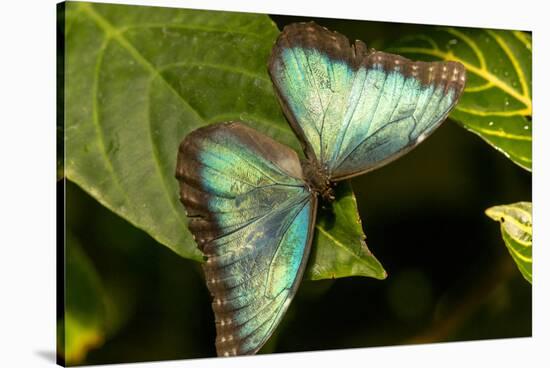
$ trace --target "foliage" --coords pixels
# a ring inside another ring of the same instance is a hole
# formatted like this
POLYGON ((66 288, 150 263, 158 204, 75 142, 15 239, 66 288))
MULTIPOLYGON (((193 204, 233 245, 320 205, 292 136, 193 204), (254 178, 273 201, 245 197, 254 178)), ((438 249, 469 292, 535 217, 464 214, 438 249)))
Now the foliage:
MULTIPOLYGON (((60 334, 60 350, 78 345, 76 363, 89 351, 85 364, 94 364, 213 356, 214 333, 209 297, 197 262, 202 258, 188 232, 174 174, 177 145, 194 128, 223 120, 240 120, 300 152, 299 143, 285 122, 266 71, 266 61, 278 30, 269 17, 261 15, 68 2, 66 18, 60 17, 65 35, 64 108, 65 131, 58 128, 58 137, 66 137, 67 204, 74 208, 66 227, 80 238, 86 261, 79 268, 91 270, 89 280, 71 276, 81 292, 97 301, 84 306, 99 313, 86 314, 87 322, 65 324, 78 334, 60 334), (92 344, 109 341, 91 352, 92 344)), ((486 220, 475 211, 518 195, 521 199, 529 195, 530 176, 457 126, 445 123, 426 143, 396 163, 354 180, 355 195, 348 182, 337 185, 337 199, 330 208, 319 208, 314 244, 305 278, 324 281, 304 282, 283 321, 263 352, 342 348, 402 344, 428 328, 429 342, 531 335, 531 288, 520 276, 508 283, 508 275, 492 275, 502 249, 500 239, 488 241, 486 220), (385 271, 366 246, 359 211, 369 231, 369 240, 392 275, 385 283, 369 282, 348 276, 386 277, 385 271)), ((523 94, 514 69, 508 69, 507 55, 495 51, 495 42, 475 37, 477 30, 459 30, 473 39, 485 58, 485 69, 464 40, 424 26, 343 20, 317 19, 318 23, 385 51, 393 51, 386 47, 404 34, 423 34, 437 42, 437 51, 405 56, 431 59, 451 55, 468 60, 469 80, 462 108, 484 111, 508 111, 509 116, 454 111, 451 117, 470 129, 481 127, 494 131, 478 133, 524 167, 530 167, 530 114, 522 101, 507 95, 511 88, 519 98, 523 94), (477 71, 485 71, 504 82, 489 86, 477 71), (505 78, 505 72, 514 73, 516 79, 505 78), (502 55, 504 61, 495 60, 492 55, 502 55), (523 139, 501 137, 517 134, 523 139)), ((524 71, 530 92, 530 56, 509 43, 524 71)), ((508 43, 510 35, 530 46, 530 36, 524 33, 493 31, 508 43)), ((408 38, 393 45, 428 48, 433 45, 408 38)), ((312 19, 272 16, 279 24, 312 19)), ((63 161, 59 160, 58 173, 63 175, 63 161)))
POLYGON ((501 223, 501 230, 502 236, 507 247, 518 268, 526 280, 532 283, 532 204, 529 202, 519 202, 514 204, 495 206, 486 210, 486 215, 496 221, 501 223))
MULTIPOLYGON (((84 3, 68 3, 66 17, 66 165, 65 172, 68 179, 76 183, 104 205, 183 257, 196 260, 203 260, 187 228, 184 211, 178 199, 178 186, 174 177, 177 148, 183 137, 195 128, 219 121, 240 120, 299 151, 299 144, 282 115, 267 73, 266 62, 278 30, 268 16, 178 9, 133 7, 84 3)), ((354 275, 382 276, 381 266, 375 261, 376 273, 363 269, 375 259, 366 249, 355 202, 348 200, 352 194, 343 191, 345 206, 337 206, 337 226, 327 227, 325 220, 317 223, 314 247, 318 250, 307 274, 316 279, 354 275), (351 228, 353 236, 346 235, 341 229, 351 228)))
POLYGON ((498 30, 450 28, 442 28, 428 34, 417 34, 405 38, 390 49, 411 58, 429 60, 437 59, 459 61, 466 67, 468 79, 464 94, 450 116, 469 130, 478 135, 524 169, 531 170, 532 158, 532 145, 531 58, 531 36, 525 32, 498 30))
POLYGON ((91 261, 83 251, 79 242, 73 237, 71 233, 67 233, 66 238, 65 279, 65 295, 64 316, 63 320, 58 321, 58 346, 67 364, 80 364, 90 349, 100 346, 103 342, 105 337, 105 306, 101 282, 91 261))
POLYGON ((315 239, 315 246, 310 257, 310 265, 306 271, 305 278, 313 280, 326 279, 353 276, 363 276, 384 279, 387 275, 382 266, 369 250, 366 244, 361 222, 357 209, 356 199, 350 184, 344 181, 336 187, 335 195, 337 199, 332 204, 332 209, 320 209, 320 215, 316 227, 316 237, 328 238, 326 240, 320 239, 315 239))
MULTIPOLYGON (((467 85, 459 103, 452 112, 450 116, 470 131, 475 133, 522 168, 531 171, 532 161, 532 124, 531 120, 532 110, 532 72, 531 68, 532 52, 531 35, 518 31, 478 29, 442 28, 428 35, 419 34, 405 38, 392 49, 414 58, 455 60, 464 64, 468 73, 467 85)), ((529 256, 526 260, 523 253, 528 248, 522 248, 517 239, 513 238, 503 225, 502 236, 512 255, 526 279, 531 282, 530 244, 528 250, 529 256)), ((492 218, 509 207, 505 206, 496 206, 485 211, 492 218)))

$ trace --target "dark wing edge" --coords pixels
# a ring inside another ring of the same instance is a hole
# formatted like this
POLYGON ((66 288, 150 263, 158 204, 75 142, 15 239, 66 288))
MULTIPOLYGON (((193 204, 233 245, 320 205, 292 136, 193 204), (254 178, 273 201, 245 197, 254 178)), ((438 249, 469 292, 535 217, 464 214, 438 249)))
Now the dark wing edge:
POLYGON ((298 46, 306 48, 315 48, 325 53, 334 59, 343 60, 349 64, 358 66, 367 54, 367 47, 362 41, 358 40, 351 46, 349 40, 343 35, 337 32, 331 31, 312 22, 293 23, 285 26, 276 41, 271 53, 268 63, 268 71, 275 88, 274 89, 281 106, 289 124, 299 139, 306 156, 310 159, 314 158, 318 161, 311 146, 306 137, 296 118, 292 112, 284 95, 276 74, 277 69, 282 66, 282 53, 284 49, 298 46))
MULTIPOLYGON (((225 122, 200 128, 192 132, 181 142, 178 153, 176 176, 180 185, 180 200, 185 207, 188 218, 188 226, 200 250, 204 253, 206 261, 213 252, 209 247, 210 242, 227 234, 223 229, 219 228, 214 217, 210 213, 207 204, 212 194, 202 188, 198 171, 200 167, 198 156, 200 149, 198 142, 219 129, 237 130, 239 135, 251 145, 265 158, 276 164, 290 176, 302 179, 301 167, 297 167, 283 158, 291 152, 295 157, 295 162, 299 164, 298 156, 293 150, 250 128, 239 122, 225 122)), ((273 320, 273 327, 255 349, 241 352, 239 348, 239 341, 235 339, 233 345, 219 340, 221 336, 231 336, 238 328, 220 324, 221 317, 230 313, 216 303, 218 294, 223 291, 208 283, 210 270, 208 262, 202 263, 208 287, 213 298, 212 307, 215 312, 217 334, 216 349, 219 356, 236 355, 249 355, 257 353, 269 338, 287 309, 295 294, 304 274, 312 244, 315 224, 315 219, 317 208, 317 196, 311 195, 306 201, 310 202, 310 218, 307 237, 302 258, 296 276, 284 303, 273 320)), ((303 201, 298 204, 303 208, 307 204, 303 201)))
MULTIPOLYGON (((318 201, 316 196, 311 196, 310 199, 311 203, 310 216, 310 223, 308 231, 308 234, 305 246, 305 250, 295 279, 289 291, 289 294, 282 307, 277 313, 277 315, 274 319, 275 323, 270 333, 260 342, 256 348, 245 353, 242 355, 253 355, 257 353, 269 339, 280 321, 288 309, 295 295, 303 277, 309 259, 309 255, 311 252, 311 248, 314 236, 314 232, 316 221, 315 222, 316 217, 318 201)), ((217 342, 217 347, 218 355, 221 356, 219 346, 219 342, 217 342)), ((218 324, 216 328, 220 328, 218 324)))
MULTIPOLYGON (((282 67, 282 50, 296 46, 307 48, 314 48, 334 59, 346 62, 352 69, 356 70, 361 67, 371 68, 378 64, 387 72, 392 72, 397 66, 405 77, 415 77, 424 87, 433 84, 442 85, 445 93, 451 88, 455 89, 454 101, 447 110, 430 129, 429 133, 421 136, 421 141, 432 133, 446 118, 459 99, 466 83, 466 73, 465 68, 461 63, 454 61, 436 61, 432 62, 414 61, 399 55, 368 49, 364 42, 357 40, 351 45, 347 37, 337 32, 331 31, 312 22, 306 23, 294 23, 286 26, 281 33, 275 43, 268 64, 269 73, 275 87, 275 91, 289 124, 299 139, 306 155, 310 159, 315 157, 320 166, 324 165, 315 156, 309 142, 291 110, 285 97, 276 75, 277 69, 282 67)), ((366 173, 391 162, 412 150, 419 142, 412 142, 401 150, 372 167, 345 175, 330 177, 334 181, 340 181, 366 173)))
MULTIPOLYGON (((453 101, 442 115, 433 120, 436 122, 429 126, 428 131, 424 131, 414 140, 397 152, 371 167, 344 175, 340 176, 336 175, 330 179, 336 181, 344 180, 361 175, 390 163, 408 153, 429 136, 444 122, 451 111, 458 102, 463 92, 466 82, 466 74, 465 67, 461 63, 453 61, 441 61, 431 62, 413 61, 401 56, 382 52, 376 51, 366 57, 364 63, 368 69, 379 62, 387 73, 391 72, 392 68, 399 66, 401 72, 405 78, 412 77, 416 78, 424 86, 432 85, 435 87, 442 87, 445 96, 451 88, 454 89, 453 101)), ((373 136, 369 136, 365 138, 370 138, 373 136)))
MULTIPOLYGON (((339 181, 349 179, 356 176, 362 175, 390 163, 408 153, 429 136, 444 122, 451 111, 458 102, 467 82, 465 66, 459 62, 453 61, 436 61, 432 62, 414 61, 398 55, 378 51, 374 51, 364 59, 363 64, 367 69, 372 67, 377 64, 381 64, 383 69, 388 73, 392 71, 394 67, 399 67, 401 72, 405 78, 414 77, 424 86, 442 87, 445 96, 451 88, 455 90, 454 94, 453 101, 442 115, 437 118, 427 131, 422 132, 416 140, 413 140, 407 145, 393 155, 371 167, 341 176, 337 175, 330 179, 334 181, 339 181)), ((340 163, 345 162, 344 158, 340 163)), ((370 138, 373 136, 369 136, 365 138, 370 138)))
POLYGON ((302 179, 303 175, 296 152, 276 141, 254 130, 241 122, 232 121, 213 124, 199 128, 193 131, 184 138, 179 147, 177 160, 176 177, 180 184, 180 202, 184 205, 189 222, 188 226, 202 252, 204 244, 213 239, 222 235, 214 220, 210 215, 208 209, 204 204, 208 202, 210 194, 203 190, 198 173, 201 165, 198 155, 200 151, 199 142, 216 131, 224 130, 233 132, 241 137, 260 154, 283 170, 290 176, 297 179, 302 179), (285 155, 295 156, 295 160, 289 161, 284 159, 285 155))

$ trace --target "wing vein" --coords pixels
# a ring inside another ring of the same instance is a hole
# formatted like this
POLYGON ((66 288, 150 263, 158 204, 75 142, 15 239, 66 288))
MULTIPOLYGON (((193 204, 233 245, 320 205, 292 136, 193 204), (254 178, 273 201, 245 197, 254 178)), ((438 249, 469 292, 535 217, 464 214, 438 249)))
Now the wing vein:
MULTIPOLYGON (((384 89, 384 87, 388 78, 388 73, 384 73, 384 81, 379 91, 378 96, 375 107, 371 116, 369 120, 366 135, 359 143, 352 148, 353 152, 364 142, 376 133, 369 134, 372 126, 373 120, 375 119, 376 115, 384 89)), ((337 160, 336 167, 339 167, 345 160, 341 158, 337 160)), ((346 158, 350 156, 350 154, 346 154, 345 157, 346 158)), ((365 78, 368 78, 368 73, 367 75, 365 78)), ((380 128, 375 131, 378 132, 380 128)))

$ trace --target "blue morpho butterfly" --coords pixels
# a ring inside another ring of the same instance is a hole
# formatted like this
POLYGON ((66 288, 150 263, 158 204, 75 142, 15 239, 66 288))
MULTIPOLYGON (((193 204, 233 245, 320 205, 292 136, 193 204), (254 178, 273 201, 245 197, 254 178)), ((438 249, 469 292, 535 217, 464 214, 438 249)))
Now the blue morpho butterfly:
POLYGON ((374 170, 411 150, 436 129, 455 105, 464 88, 466 74, 462 64, 454 62, 414 62, 403 57, 369 49, 360 40, 351 45, 346 37, 311 23, 296 23, 285 27, 273 48, 268 68, 283 110, 292 128, 301 141, 306 159, 300 159, 296 152, 240 122, 225 122, 196 129, 184 139, 179 147, 176 176, 180 184, 180 194, 189 218, 189 228, 207 260, 203 266, 208 287, 212 295, 217 330, 216 347, 219 356, 254 354, 262 347, 283 317, 300 283, 311 247, 318 199, 333 200, 333 183, 374 170))

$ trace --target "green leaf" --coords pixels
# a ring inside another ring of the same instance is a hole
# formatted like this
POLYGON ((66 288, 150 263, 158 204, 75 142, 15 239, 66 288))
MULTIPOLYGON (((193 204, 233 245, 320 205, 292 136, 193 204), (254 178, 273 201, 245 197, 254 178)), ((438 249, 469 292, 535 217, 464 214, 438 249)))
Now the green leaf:
POLYGON ((501 223, 501 232, 505 243, 511 255, 525 279, 532 284, 532 206, 531 202, 518 202, 513 204, 496 206, 487 209, 485 213, 492 219, 501 223))
POLYGON ((174 177, 178 145, 185 135, 203 125, 223 120, 240 119, 273 136, 287 142, 294 138, 282 116, 265 69, 271 45, 277 34, 276 26, 265 16, 184 10, 180 9, 81 3, 67 3, 67 10, 66 131, 66 175, 104 205, 182 256, 200 261, 202 257, 188 231, 184 210, 178 199, 178 184, 174 177))
POLYGON ((439 28, 435 31, 406 37, 389 50, 413 59, 426 60, 453 60, 461 62, 467 69, 467 83, 462 97, 451 113, 450 117, 460 123, 468 130, 478 135, 524 169, 531 170, 532 160, 532 126, 531 119, 532 111, 531 62, 532 58, 530 34, 518 31, 450 28, 439 28))
MULTIPOLYGON (((187 229, 187 218, 178 197, 178 183, 174 177, 177 152, 180 141, 193 129, 219 121, 240 120, 300 152, 300 144, 284 118, 267 72, 267 61, 278 32, 274 23, 265 15, 204 11, 180 9, 68 2, 66 6, 65 134, 66 150, 65 175, 105 206, 183 257, 202 261, 202 256, 187 229)), ((315 244, 319 249, 314 261, 320 264, 315 279, 370 273, 364 270, 364 258, 370 255, 361 251, 364 237, 359 227, 354 227, 355 237, 340 230, 352 226, 346 223, 326 229, 322 218, 316 229, 320 233, 315 244), (323 255, 345 261, 341 266, 324 259, 323 255)), ((346 193, 344 209, 338 211, 338 221, 347 221, 344 215, 358 218, 355 202, 351 206, 346 193)))
POLYGON ((61 180, 64 176, 64 82, 65 84, 64 75, 65 55, 64 51, 65 47, 64 43, 65 37, 64 31, 65 19, 65 3, 58 3, 56 9, 57 20, 56 25, 56 89, 56 176, 57 180, 61 180))
POLYGON ((66 237, 65 266, 65 300, 64 319, 58 322, 58 347, 67 364, 77 364, 83 361, 88 351, 101 345, 105 338, 105 308, 103 292, 100 280, 92 263, 82 249, 79 243, 68 231, 66 237))
POLYGON ((336 199, 332 204, 332 208, 324 211, 320 209, 320 215, 316 225, 316 232, 312 252, 305 275, 306 279, 314 280, 336 278, 351 276, 363 276, 384 279, 388 276, 379 261, 375 258, 366 245, 360 217, 358 213, 356 200, 350 182, 341 182, 336 188, 336 199))

